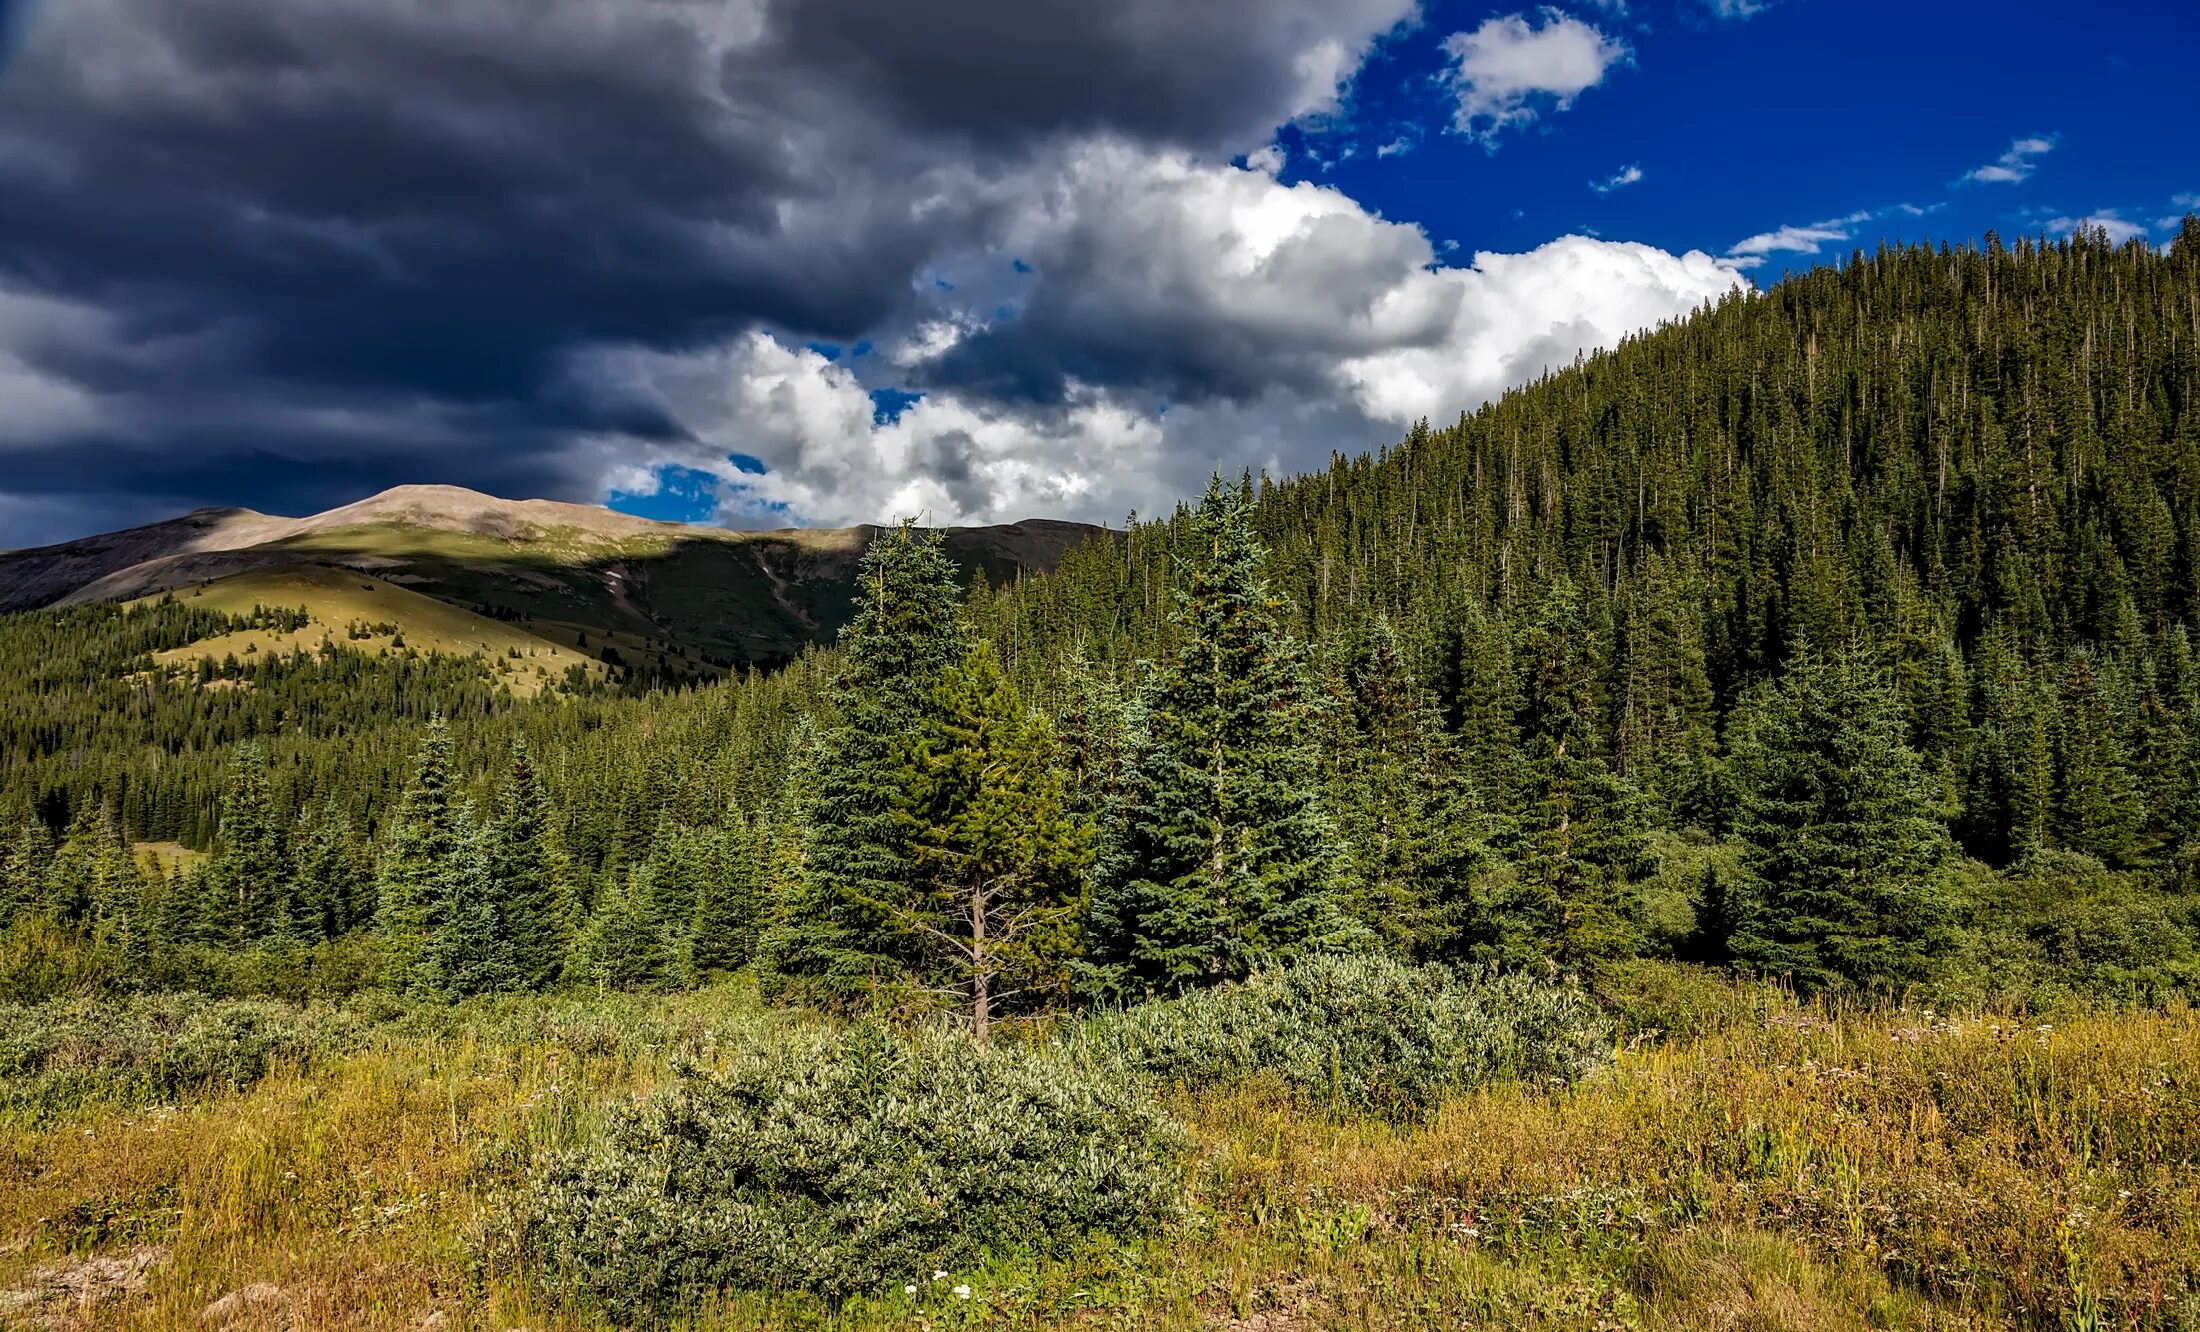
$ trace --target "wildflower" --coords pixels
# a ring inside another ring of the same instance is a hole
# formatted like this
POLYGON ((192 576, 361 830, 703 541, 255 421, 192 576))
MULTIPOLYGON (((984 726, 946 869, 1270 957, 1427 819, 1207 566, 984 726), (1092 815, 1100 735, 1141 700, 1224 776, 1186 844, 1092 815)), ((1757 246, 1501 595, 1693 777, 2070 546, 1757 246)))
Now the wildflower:
POLYGON ((953 1287, 953 1294, 960 1300, 967 1301, 971 1296, 971 1287, 966 1284, 961 1284, 953 1287))
POLYGON ((948 1274, 945 1270, 936 1270, 932 1275, 931 1281, 937 1282, 945 1279, 948 1274))
POLYGON ((915 1283, 905 1284, 904 1291, 905 1295, 915 1296, 919 1288, 915 1283))

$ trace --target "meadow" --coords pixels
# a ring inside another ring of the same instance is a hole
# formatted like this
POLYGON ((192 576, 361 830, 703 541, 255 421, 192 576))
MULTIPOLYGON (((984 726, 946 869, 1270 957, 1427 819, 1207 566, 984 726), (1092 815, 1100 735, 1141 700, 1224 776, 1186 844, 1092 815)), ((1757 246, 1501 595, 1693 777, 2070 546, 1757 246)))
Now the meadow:
MULTIPOLYGON (((707 1294, 646 1319, 697 1328, 1202 1328, 1265 1332, 1326 1328, 2179 1328, 2200 1326, 2200 1021, 2189 1008, 2000 1015, 1812 1004, 1680 966, 1653 964, 1608 985, 1596 1047, 1563 1066, 1514 1061, 1404 1109, 1360 1096, 1401 1053, 1330 1055, 1327 1080, 1265 1055, 1225 1072, 1203 1067, 1142 1097, 1182 1127, 1168 1219, 1142 1234, 1093 1235, 1048 1251, 985 1243, 959 1261, 828 1298, 800 1285, 707 1294)), ((516 1258, 497 1233, 539 1162, 590 1144, 666 1086, 778 1049, 864 1038, 830 1018, 765 1007, 740 981, 682 995, 513 997, 422 1007, 369 996, 339 1006, 172 999, 66 1003, 0 1012, 0 1318, 50 1328, 586 1328, 615 1325, 600 1301, 516 1258)), ((1019 1033, 1024 1047, 1118 1045, 1057 1029, 1019 1033)))

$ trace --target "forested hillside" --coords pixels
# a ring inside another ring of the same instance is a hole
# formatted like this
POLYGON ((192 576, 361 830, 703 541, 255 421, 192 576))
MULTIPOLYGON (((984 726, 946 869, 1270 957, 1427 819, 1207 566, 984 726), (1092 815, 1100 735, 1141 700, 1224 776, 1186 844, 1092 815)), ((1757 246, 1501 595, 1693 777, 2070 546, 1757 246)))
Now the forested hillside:
POLYGON ((240 666, 233 681, 148 679, 145 658, 188 629, 182 607, 48 611, 7 618, 1 881, 10 991, 174 985, 303 993, 380 983, 436 995, 586 982, 663 988, 754 965, 774 992, 842 1005, 949 1006, 978 1022, 1065 1002, 1183 991, 1320 951, 1615 974, 1638 955, 1725 963, 1813 988, 2156 997, 2193 979, 2200 856, 2200 221, 2164 253, 2082 234, 2068 243, 1884 251, 1728 300, 1387 449, 1293 480, 1220 479, 1197 505, 1070 552, 1055 574, 966 590, 937 542, 909 529, 884 533, 857 573, 847 634, 779 671, 638 697, 511 698, 477 662, 333 655, 240 666), (131 841, 176 842, 211 855, 147 869, 131 841))

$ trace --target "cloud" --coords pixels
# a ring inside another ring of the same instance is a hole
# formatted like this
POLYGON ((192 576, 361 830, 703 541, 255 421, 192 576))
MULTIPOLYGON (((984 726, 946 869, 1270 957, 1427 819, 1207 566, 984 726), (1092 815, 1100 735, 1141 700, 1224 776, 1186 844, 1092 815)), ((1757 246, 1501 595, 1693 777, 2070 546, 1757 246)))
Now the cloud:
POLYGON ((2020 183, 2026 180, 2037 170, 2039 158, 2054 150, 2058 135, 2034 135, 2013 140, 2009 149, 1993 163, 1974 168, 1959 179, 1958 183, 2020 183))
POLYGON ((2123 219, 2115 209, 2102 209, 2081 217, 2060 216, 2047 220, 2044 225, 2049 234, 2067 237, 2082 229, 2105 234, 2111 243, 2120 245, 2130 240, 2147 238, 2149 231, 2145 225, 2123 219))
POLYGON ((1531 125, 1548 111, 1566 111, 1581 93, 1600 84, 1610 68, 1630 62, 1633 55, 1624 40, 1608 36, 1590 24, 1552 8, 1544 8, 1536 22, 1520 13, 1490 17, 1474 30, 1454 33, 1442 44, 1448 62, 1446 80, 1456 100, 1454 128, 1494 150, 1503 131, 1531 125))
POLYGON ((1699 0, 1703 8, 1711 17, 1721 21, 1747 20, 1774 8, 1781 0, 1699 0))
POLYGON ((576 360, 576 380, 680 425, 677 443, 602 437, 602 453, 711 470, 723 479, 728 520, 776 523, 787 509, 833 523, 922 510, 940 521, 985 523, 1039 511, 1100 520, 1165 507, 1214 467, 1309 468, 1345 442, 1393 438, 1418 415, 1446 420, 1541 372, 1737 289, 1735 266, 1709 257, 1569 236, 1524 254, 1478 254, 1470 267, 1439 267, 1423 233, 1373 216, 1336 191, 1183 160, 1129 166, 1103 155, 1068 167, 1092 185, 1144 178, 1112 211, 1089 199, 1022 219, 1014 242, 1037 273, 1026 305, 998 322, 944 315, 883 355, 919 377, 927 392, 890 421, 878 416, 857 368, 758 332, 692 352, 602 347, 576 360), (1145 281, 1098 289, 1071 266, 1074 255, 1102 268, 1139 253, 1150 256, 1145 281), (726 460, 737 452, 763 461, 763 474, 741 473, 726 460))
MULTIPOLYGON (((595 499, 681 465, 715 478, 729 520, 842 522, 924 511, 944 521, 988 521, 1048 512, 1103 519, 1167 505, 1216 465, 1297 469, 1397 433, 1418 414, 1446 419, 1538 373, 1735 289, 1741 263, 1577 237, 1455 265, 1418 228, 1379 217, 1339 190, 1283 181, 1278 127, 1334 112, 1371 47, 1415 13, 1411 0, 1127 0, 1123 5, 977 0, 948 13, 875 0, 79 0, 39 11, 0 96, 0 545, 212 502, 303 512, 403 481, 449 481, 504 493, 595 499)), ((1486 23, 1451 52, 1463 112, 1479 138, 1566 104, 1627 52, 1580 21, 1548 13, 1486 23)))
POLYGON ((1589 186, 1594 192, 1603 195, 1639 182, 1644 178, 1644 173, 1638 164, 1629 164, 1604 180, 1590 182, 1589 186))

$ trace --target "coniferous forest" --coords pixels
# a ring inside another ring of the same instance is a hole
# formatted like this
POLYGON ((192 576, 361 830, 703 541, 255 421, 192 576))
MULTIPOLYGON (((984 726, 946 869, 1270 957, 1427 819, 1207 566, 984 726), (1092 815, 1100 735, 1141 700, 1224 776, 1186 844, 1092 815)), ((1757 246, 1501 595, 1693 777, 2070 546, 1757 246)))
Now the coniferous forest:
MULTIPOLYGON (((178 667, 158 655, 223 632, 306 624, 303 609, 215 615, 179 596, 0 616, 0 1115, 15 1116, 43 1247, 188 1231, 320 1255, 250 1307, 286 1326, 462 1307, 471 1325, 1052 1326, 1119 1305, 1167 1326, 1309 1328, 1388 1308, 1399 1326, 2200 1327, 2200 1113, 2191 1088, 2200 924, 2200 218, 2161 251, 2082 230, 2068 241, 1881 249, 1722 301, 1386 447, 1299 477, 1217 475, 1200 496, 1073 548, 1055 571, 989 585, 913 522, 885 530, 857 567, 848 628, 787 664, 682 686, 574 672, 530 698, 482 659, 323 644, 178 667), (248 1206, 254 1178, 204 1175, 236 1145, 211 1118, 120 1165, 64 1161, 46 1136, 203 1095, 243 1098, 333 1172, 401 1167, 333 1231, 312 1200, 248 1206), (44 1219, 100 1196, 97 1221, 44 1219)), ((206 1282, 139 1310, 153 1326, 234 1286, 232 1260, 200 1256, 206 1282)))
POLYGON ((223 629, 183 602, 28 613, 0 622, 7 666, 0 894, 19 999, 54 985, 307 995, 377 986, 438 996, 566 984, 675 988, 753 964, 769 990, 843 1006, 1009 1014, 1183 992, 1318 952, 1589 974, 1640 956, 1704 962, 1818 989, 2024 999, 2030 986, 2136 1001, 2179 992, 2192 975, 2200 844, 2200 238, 2190 225, 2166 255, 2099 240, 1884 251, 1722 303, 1387 448, 1296 479, 1224 477, 1176 512, 1075 550, 1056 574, 973 588, 921 530, 882 537, 858 571, 858 616, 837 642, 779 670, 674 692, 571 686, 522 704, 475 662, 322 651, 156 672, 149 654, 223 629))

